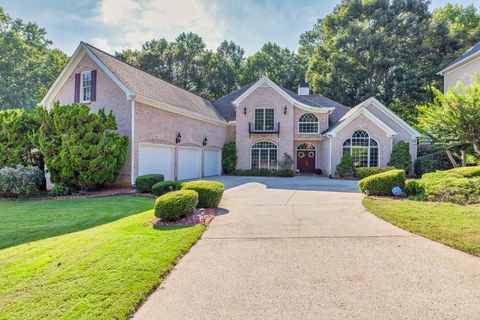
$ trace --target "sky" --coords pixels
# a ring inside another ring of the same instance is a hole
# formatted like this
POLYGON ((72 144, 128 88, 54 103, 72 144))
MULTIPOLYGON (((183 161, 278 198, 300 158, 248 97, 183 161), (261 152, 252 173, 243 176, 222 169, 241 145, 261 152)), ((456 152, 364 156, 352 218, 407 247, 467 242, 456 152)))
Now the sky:
MULTIPOLYGON (((300 34, 312 28, 317 19, 329 14, 341 0, 62 0, 0 0, 0 5, 12 17, 34 22, 47 30, 48 36, 54 43, 53 47, 59 48, 70 55, 82 40, 111 53, 127 48, 140 48, 143 43, 154 38, 165 38, 171 41, 182 32, 195 32, 203 38, 209 49, 215 49, 222 40, 231 40, 245 49, 248 55, 254 53, 266 42, 273 42, 293 50, 297 50, 300 34)), ((464 5, 477 4, 479 0, 431 0, 431 8, 443 6, 448 2, 464 5)))

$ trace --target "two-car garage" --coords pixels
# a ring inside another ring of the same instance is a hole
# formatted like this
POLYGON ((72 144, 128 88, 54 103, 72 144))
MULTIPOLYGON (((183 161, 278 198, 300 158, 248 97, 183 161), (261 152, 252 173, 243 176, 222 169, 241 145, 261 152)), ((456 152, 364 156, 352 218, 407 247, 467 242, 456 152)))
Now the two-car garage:
POLYGON ((184 180, 217 175, 221 175, 221 150, 213 148, 204 148, 185 146, 180 146, 176 148, 172 145, 153 144, 141 143, 139 146, 139 168, 138 175, 154 173, 160 173, 164 175, 166 180, 172 180, 176 177, 177 180, 184 180))

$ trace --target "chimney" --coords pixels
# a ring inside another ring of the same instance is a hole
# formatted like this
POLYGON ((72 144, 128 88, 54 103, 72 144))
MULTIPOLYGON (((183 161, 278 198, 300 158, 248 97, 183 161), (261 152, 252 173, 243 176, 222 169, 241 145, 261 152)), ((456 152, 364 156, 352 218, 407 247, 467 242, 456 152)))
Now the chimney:
POLYGON ((311 94, 309 92, 309 85, 304 83, 298 86, 298 95, 302 96, 303 95, 307 95, 311 94))

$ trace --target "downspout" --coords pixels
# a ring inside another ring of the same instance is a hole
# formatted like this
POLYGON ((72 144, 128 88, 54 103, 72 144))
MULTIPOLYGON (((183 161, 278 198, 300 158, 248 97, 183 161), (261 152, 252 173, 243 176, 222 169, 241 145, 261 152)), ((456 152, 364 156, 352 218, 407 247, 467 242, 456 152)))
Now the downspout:
POLYGON ((329 177, 333 176, 332 175, 332 137, 330 136, 328 136, 329 140, 329 177))
POLYGON ((133 186, 135 183, 135 96, 131 95, 133 96, 128 97, 131 99, 131 185, 133 186))

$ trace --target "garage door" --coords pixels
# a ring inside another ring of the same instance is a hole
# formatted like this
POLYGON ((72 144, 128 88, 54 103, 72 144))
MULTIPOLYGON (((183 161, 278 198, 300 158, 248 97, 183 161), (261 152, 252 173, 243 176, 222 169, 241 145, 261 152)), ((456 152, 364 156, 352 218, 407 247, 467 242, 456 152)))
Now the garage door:
POLYGON ((166 180, 173 180, 173 146, 168 146, 149 144, 139 144, 139 175, 158 173, 163 174, 166 180))
POLYGON ((201 177, 201 148, 192 148, 178 147, 178 180, 193 179, 201 177))
POLYGON ((221 151, 219 150, 205 150, 204 153, 204 174, 205 176, 209 176, 220 175, 221 173, 221 151))

